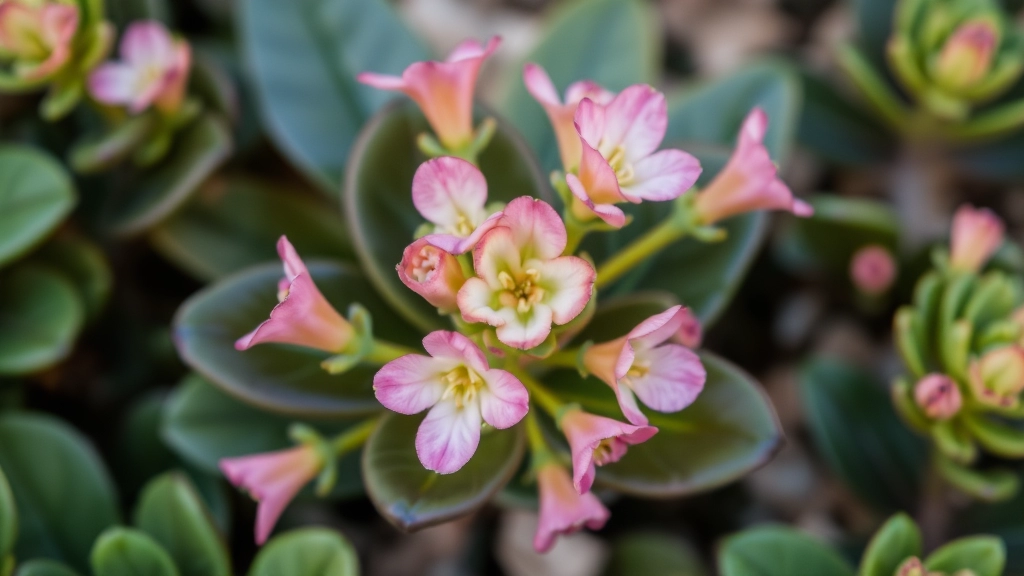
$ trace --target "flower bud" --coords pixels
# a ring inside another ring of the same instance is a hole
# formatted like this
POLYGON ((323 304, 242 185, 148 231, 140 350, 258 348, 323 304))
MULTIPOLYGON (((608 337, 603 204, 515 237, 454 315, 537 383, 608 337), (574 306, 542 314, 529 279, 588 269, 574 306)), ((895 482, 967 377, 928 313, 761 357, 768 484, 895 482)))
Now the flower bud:
POLYGON ((962 396, 956 383, 946 375, 934 373, 924 377, 915 385, 914 394, 916 403, 929 418, 940 420, 946 420, 956 415, 962 407, 962 396))
POLYGON ((896 275, 896 263, 891 253, 884 247, 877 245, 872 245, 859 249, 854 255, 850 264, 850 276, 854 284, 860 292, 871 295, 877 295, 885 292, 891 287, 896 275))
POLYGON ((420 238, 405 249, 401 263, 397 267, 399 277, 406 286, 423 297, 432 305, 447 313, 458 309, 457 294, 466 279, 457 258, 451 254, 433 245, 425 238, 420 238))
POLYGON ((71 44, 79 25, 79 11, 76 5, 54 2, 30 2, 23 0, 7 0, 0 3, 0 61, 9 60, 14 62, 13 68, 15 75, 26 80, 35 81, 45 80, 60 71, 72 56, 71 44))
POLYGON ((989 209, 977 209, 969 205, 963 205, 957 210, 952 224, 949 266, 955 270, 970 272, 978 272, 1001 245, 1004 238, 1004 226, 1001 220, 989 209))
POLYGON ((920 559, 916 557, 911 557, 903 562, 897 570, 894 576, 928 576, 928 573, 920 559))
POLYGON ((935 62, 934 77, 938 83, 950 89, 955 90, 968 88, 982 81, 988 74, 992 66, 994 55, 999 45, 999 31, 995 22, 990 19, 974 19, 961 24, 946 41, 935 62))
POLYGON ((1019 395, 1024 388, 1024 348, 1014 345, 995 349, 970 364, 969 379, 972 391, 978 400, 986 404, 1002 407, 1016 407, 1019 402, 1019 395))

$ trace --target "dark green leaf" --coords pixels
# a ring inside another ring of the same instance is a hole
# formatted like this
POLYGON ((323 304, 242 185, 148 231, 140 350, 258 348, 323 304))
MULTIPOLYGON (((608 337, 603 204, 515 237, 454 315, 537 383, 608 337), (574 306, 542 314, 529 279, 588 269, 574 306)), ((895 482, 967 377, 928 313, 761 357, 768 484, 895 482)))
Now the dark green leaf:
POLYGON ((389 521, 403 530, 410 531, 438 524, 472 513, 483 505, 507 483, 520 464, 525 448, 521 425, 505 430, 490 430, 484 433, 474 457, 459 471, 444 476, 425 469, 418 459, 415 448, 415 437, 420 423, 426 415, 404 416, 388 412, 367 443, 363 457, 364 485, 377 510, 389 521))
POLYGON ((258 554, 247 576, 359 576, 358 557, 354 548, 344 537, 333 531, 321 528, 303 528, 275 537, 258 554))
POLYGON ((801 113, 798 131, 798 140, 806 148, 815 154, 838 164, 849 166, 865 166, 886 161, 893 151, 893 138, 866 112, 850 102, 823 79, 808 73, 803 76, 805 102, 801 113))
POLYGON ((627 535, 615 542, 609 564, 603 576, 706 576, 710 573, 705 569, 695 549, 686 541, 672 536, 654 533, 640 533, 627 535))
POLYGON ((91 563, 95 576, 180 576, 169 554, 155 541, 143 532, 135 529, 116 527, 105 531, 97 540, 91 556, 91 563))
POLYGON ((721 545, 718 552, 718 561, 722 576, 853 576, 854 571, 841 557, 824 544, 790 528, 778 527, 761 527, 747 530, 726 539, 721 545))
POLYGON ((951 574, 955 574, 961 570, 970 570, 975 576, 1002 576, 1005 563, 1005 547, 1000 539, 992 536, 976 536, 953 541, 943 546, 931 554, 925 561, 925 565, 928 570, 951 574))
POLYGON ((988 143, 984 143, 955 151, 953 159, 960 168, 973 175, 988 180, 997 179, 1019 181, 1024 177, 1024 164, 1019 161, 1024 151, 1024 134, 1016 134, 988 143))
POLYGON ((113 282, 113 273, 102 250, 95 244, 84 237, 72 236, 62 236, 46 244, 33 255, 34 260, 41 262, 58 270, 74 284, 85 307, 86 315, 93 320, 99 315, 111 294, 113 282))
POLYGON ((62 563, 54 561, 37 559, 21 564, 14 576, 79 576, 76 572, 62 563))
POLYGON ((73 184, 64 169, 50 157, 31 148, 20 146, 6 145, 0 147, 0 229, 3 233, 0 237, 0 266, 4 265, 26 253, 42 240, 64 220, 76 203, 76 195, 73 184))
POLYGON ((863 555, 858 576, 892 576, 905 560, 913 556, 920 556, 922 549, 922 537, 919 529, 912 519, 905 514, 901 513, 889 519, 875 534, 863 555))
POLYGON ((157 20, 166 24, 170 24, 170 11, 166 0, 106 0, 107 12, 110 19, 122 32, 131 23, 138 20, 157 20))
POLYGON ((18 517, 13 494, 2 468, 0 468, 0 567, 1 569, 5 560, 13 551, 16 542, 18 530, 18 517))
POLYGON ((84 310, 81 300, 74 287, 62 274, 40 265, 27 265, 18 267, 6 274, 0 283, 0 374, 15 375, 32 373, 46 368, 68 356, 84 321, 84 310))
POLYGON ((858 43, 873 64, 881 70, 887 70, 886 49, 893 27, 897 0, 854 0, 853 9, 857 24, 858 43))

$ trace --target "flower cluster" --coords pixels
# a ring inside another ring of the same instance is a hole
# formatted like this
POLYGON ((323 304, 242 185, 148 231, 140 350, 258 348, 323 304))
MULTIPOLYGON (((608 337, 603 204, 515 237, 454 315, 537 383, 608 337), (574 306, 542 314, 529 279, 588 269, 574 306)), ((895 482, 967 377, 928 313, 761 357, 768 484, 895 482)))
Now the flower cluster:
MULTIPOLYGON (((375 87, 402 91, 418 104, 434 133, 419 136, 420 149, 429 157, 415 172, 411 184, 412 202, 424 222, 396 265, 400 281, 451 320, 451 329, 431 332, 421 340, 426 355, 376 339, 358 313, 344 319, 322 295, 291 244, 283 237, 278 246, 286 274, 279 287, 279 301, 268 320, 236 342, 240 351, 262 343, 282 343, 318 349, 346 360, 323 362, 334 373, 360 362, 381 365, 372 382, 376 398, 385 408, 402 415, 422 414, 414 451, 425 468, 439 474, 456 474, 472 460, 486 430, 526 426, 540 501, 540 518, 534 547, 545 552, 561 533, 602 526, 610 514, 592 490, 599 467, 623 460, 631 446, 645 442, 657 433, 651 413, 678 413, 698 399, 707 375, 695 348, 701 343, 701 325, 691 310, 676 305, 649 318, 612 341, 576 343, 591 316, 602 280, 609 283, 666 245, 736 214, 764 208, 810 213, 781 182, 762 142, 768 125, 764 112, 755 109, 743 124, 735 154, 723 171, 703 192, 690 192, 702 170, 697 159, 678 149, 659 150, 668 122, 664 95, 648 85, 636 85, 614 94, 586 80, 572 85, 563 103, 544 70, 531 64, 524 71, 525 84, 550 117, 562 154, 564 171, 554 178, 566 201, 563 214, 542 199, 522 195, 504 204, 489 202, 487 178, 476 163, 494 128, 489 118, 473 126, 473 92, 480 66, 499 44, 496 38, 484 45, 472 41, 461 44, 446 61, 413 63, 399 78, 363 73, 358 79, 375 87), (663 245, 645 241, 598 266, 577 248, 585 233, 614 231, 630 222, 619 204, 674 200, 671 234, 661 234, 663 245), (617 400, 620 414, 594 414, 561 398, 557 389, 541 382, 549 371, 568 368, 578 370, 598 389, 606 385, 617 400)), ((286 501, 322 470, 326 451, 296 449, 284 453, 224 461, 225 474, 261 502, 256 537, 262 542, 286 501)), ((304 442, 322 448, 318 437, 304 442)))

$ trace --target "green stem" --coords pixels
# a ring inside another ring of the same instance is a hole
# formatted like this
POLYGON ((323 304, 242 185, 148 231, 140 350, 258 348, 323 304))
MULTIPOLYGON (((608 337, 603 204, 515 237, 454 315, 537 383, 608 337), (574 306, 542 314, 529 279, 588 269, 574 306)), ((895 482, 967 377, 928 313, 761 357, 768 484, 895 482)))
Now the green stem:
POLYGON ((380 421, 380 417, 374 417, 366 420, 349 429, 335 437, 331 443, 336 455, 340 457, 359 448, 366 442, 370 435, 376 428, 380 421))
POLYGON ((530 393, 531 399, 536 401, 539 405, 553 417, 557 418, 563 410, 564 404, 558 397, 524 371, 516 369, 511 372, 527 387, 530 393))
POLYGON ((571 350, 560 350, 543 359, 542 364, 549 366, 572 368, 578 368, 579 362, 579 349, 571 350))
POLYGON ((595 287, 599 289, 608 286, 620 278, 640 263, 686 235, 685 229, 681 227, 675 218, 669 218, 655 227, 604 262, 598 269, 595 287))
POLYGON ((418 351, 398 344, 391 343, 386 341, 375 339, 373 347, 365 356, 362 360, 367 363, 382 365, 394 360, 402 356, 419 353, 418 351))

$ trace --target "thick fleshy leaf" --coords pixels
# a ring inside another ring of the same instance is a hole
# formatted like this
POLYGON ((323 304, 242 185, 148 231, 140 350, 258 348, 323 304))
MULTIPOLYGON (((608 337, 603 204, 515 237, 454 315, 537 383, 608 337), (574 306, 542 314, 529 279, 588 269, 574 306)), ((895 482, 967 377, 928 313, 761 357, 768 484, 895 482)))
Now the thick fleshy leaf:
MULTIPOLYGON (((267 264, 238 273, 193 295, 179 310, 174 323, 174 339, 182 359, 200 374, 229 394, 247 403, 275 412, 321 417, 366 414, 381 408, 372 393, 372 377, 376 370, 374 366, 359 366, 339 376, 331 376, 319 364, 328 357, 326 353, 279 344, 265 344, 244 352, 234 349, 234 341, 266 319, 277 301, 277 284, 282 275, 280 264, 267 264)), ((345 312, 351 303, 359 303, 372 313, 377 338, 418 347, 418 334, 385 305, 375 291, 355 268, 344 264, 321 261, 307 263, 312 277, 328 301, 339 311, 345 312)))
POLYGON ((33 264, 18 267, 5 274, 0 281, 0 374, 11 375, 29 374, 44 369, 64 359, 71 353, 74 342, 84 322, 84 307, 75 287, 60 273, 50 268, 33 264))
POLYGON ((461 469, 453 474, 441 475, 425 469, 418 459, 415 448, 415 439, 418 428, 425 415, 407 416, 390 413, 385 416, 365 446, 362 466, 366 489, 377 510, 394 525, 406 531, 412 531, 441 523, 472 513, 483 505, 508 482, 522 460, 525 444, 521 425, 504 430, 488 430, 482 436, 475 456, 461 469))
POLYGON ((275 247, 278 239, 284 234, 305 258, 319 257, 349 259, 352 253, 340 214, 335 209, 323 206, 324 199, 301 195, 294 191, 266 185, 253 180, 238 178, 205 186, 190 203, 151 232, 150 239, 160 253, 197 278, 209 281, 221 278, 250 266, 279 259, 275 247))
POLYGON ((872 63, 880 70, 887 70, 886 46, 892 33, 895 9, 898 0, 853 0, 853 11, 857 27, 857 41, 858 45, 872 63))
POLYGON ((8 477, 20 519, 19 534, 15 550, 18 558, 48 558, 60 561, 86 572, 93 543, 104 529, 118 522, 117 499, 114 486, 96 452, 81 434, 54 417, 22 413, 8 413, 0 417, 0 466, 8 477))
POLYGON ((695 549, 689 542, 670 535, 650 532, 631 533, 614 542, 610 559, 603 576, 709 576, 708 572, 695 549))
POLYGON ((257 555, 248 574, 250 576, 359 576, 358 556, 353 546, 338 532, 322 528, 304 528, 283 534, 272 539, 257 555))
POLYGON ((800 380, 802 402, 813 439, 831 469, 858 495, 881 511, 888 511, 912 508, 918 499, 927 451, 925 442, 910 432, 896 414, 884 385, 864 370, 835 359, 814 358, 803 367, 800 380))
POLYGON ((4 562, 13 551, 17 536, 18 528, 18 517, 13 494, 2 468, 0 468, 0 567, 4 567, 4 562))
POLYGON ((57 237, 32 254, 33 261, 40 262, 57 270, 74 284, 84 306, 87 317, 91 320, 96 319, 109 299, 113 286, 113 273, 102 249, 90 240, 79 236, 70 235, 57 237))
POLYGON ((803 77, 805 103, 801 111, 798 133, 799 143, 813 153, 835 163, 847 166, 868 166, 885 161, 894 151, 895 140, 863 109, 850 102, 826 81, 807 72, 803 77))
POLYGON ((720 546, 718 552, 718 563, 722 576, 794 576, 800 574, 819 576, 854 576, 854 570, 838 554, 823 543, 790 528, 772 526, 751 529, 727 538, 720 546))
POLYGON ((231 565, 227 549, 196 489, 187 477, 179 473, 166 473, 154 479, 143 489, 134 512, 134 525, 149 535, 166 550, 176 565, 181 576, 231 576, 231 565))
POLYGON ((201 117, 190 126, 175 136, 175 142, 168 156, 153 169, 140 172, 126 184, 117 187, 108 199, 107 212, 108 225, 118 234, 125 235, 136 234, 157 224, 183 205, 206 180, 230 155, 232 148, 231 136, 226 124, 220 117, 208 114, 201 117))
POLYGON ((963 514, 956 517, 954 522, 960 532, 966 534, 989 534, 999 538, 1005 543, 1007 556, 1006 574, 1024 574, 1024 491, 1019 490, 1011 500, 994 503, 976 503, 963 514))
POLYGON ((1000 539, 992 536, 974 536, 950 542, 931 553, 925 561, 925 565, 928 570, 951 574, 955 574, 962 570, 969 570, 977 576, 1003 576, 1006 554, 1004 545, 1000 539))
POLYGON ((988 180, 997 179, 1001 180, 1020 181, 1024 176, 1024 166, 1019 160, 1024 152, 1024 134, 1019 133, 1004 138, 955 151, 953 155, 953 159, 959 168, 975 176, 988 180))
POLYGON ((889 519, 876 533, 863 554, 859 570, 857 576, 892 576, 906 559, 915 556, 920 557, 922 550, 922 536, 920 530, 911 518, 904 513, 900 513, 889 519))
MULTIPOLYGON (((345 213, 356 251, 367 275, 387 301, 409 321, 425 331, 444 327, 444 323, 433 307, 403 284, 395 271, 406 246, 411 243, 415 232, 424 221, 413 205, 411 191, 412 177, 417 167, 426 159, 417 148, 416 137, 428 129, 424 118, 415 106, 407 102, 398 102, 383 110, 365 127, 349 160, 344 193, 345 213)), ((479 160, 480 168, 488 182, 488 202, 507 202, 519 196, 546 197, 548 188, 530 153, 510 125, 499 123, 498 130, 479 160)))
POLYGON ((15 573, 15 576, 78 576, 78 573, 62 563, 55 561, 43 559, 34 559, 20 565, 15 573))
POLYGON ((166 24, 170 24, 170 12, 167 0, 106 0, 107 12, 110 19, 119 29, 123 29, 133 21, 142 20, 157 20, 166 24))
POLYGON ((259 98, 265 126, 279 148, 305 173, 329 189, 336 189, 351 149, 361 128, 374 112, 393 95, 358 84, 354 78, 364 71, 398 75, 412 62, 430 59, 427 51, 406 28, 384 0, 252 0, 239 5, 243 45, 259 98))
MULTIPOLYGON (((652 6, 640 0, 578 0, 555 8, 542 39, 523 59, 523 63, 534 63, 543 67, 550 76, 562 99, 569 84, 583 80, 592 80, 607 89, 617 92, 632 84, 655 83, 661 58, 660 28, 653 23, 656 17, 652 6)), ((545 172, 561 168, 558 145, 553 130, 541 105, 528 93, 522 79, 523 65, 509 67, 508 92, 503 101, 502 110, 538 155, 545 172)))
POLYGON ((138 576, 142 574, 149 576, 180 576, 168 552, 147 534, 139 530, 129 528, 115 527, 106 531, 98 538, 92 551, 91 562, 93 573, 99 576, 138 576))
POLYGON ((0 146, 0 230, 4 231, 0 237, 0 267, 26 253, 55 229, 70 212, 76 203, 76 193, 72 182, 63 167, 50 157, 34 149, 22 146, 0 146))

